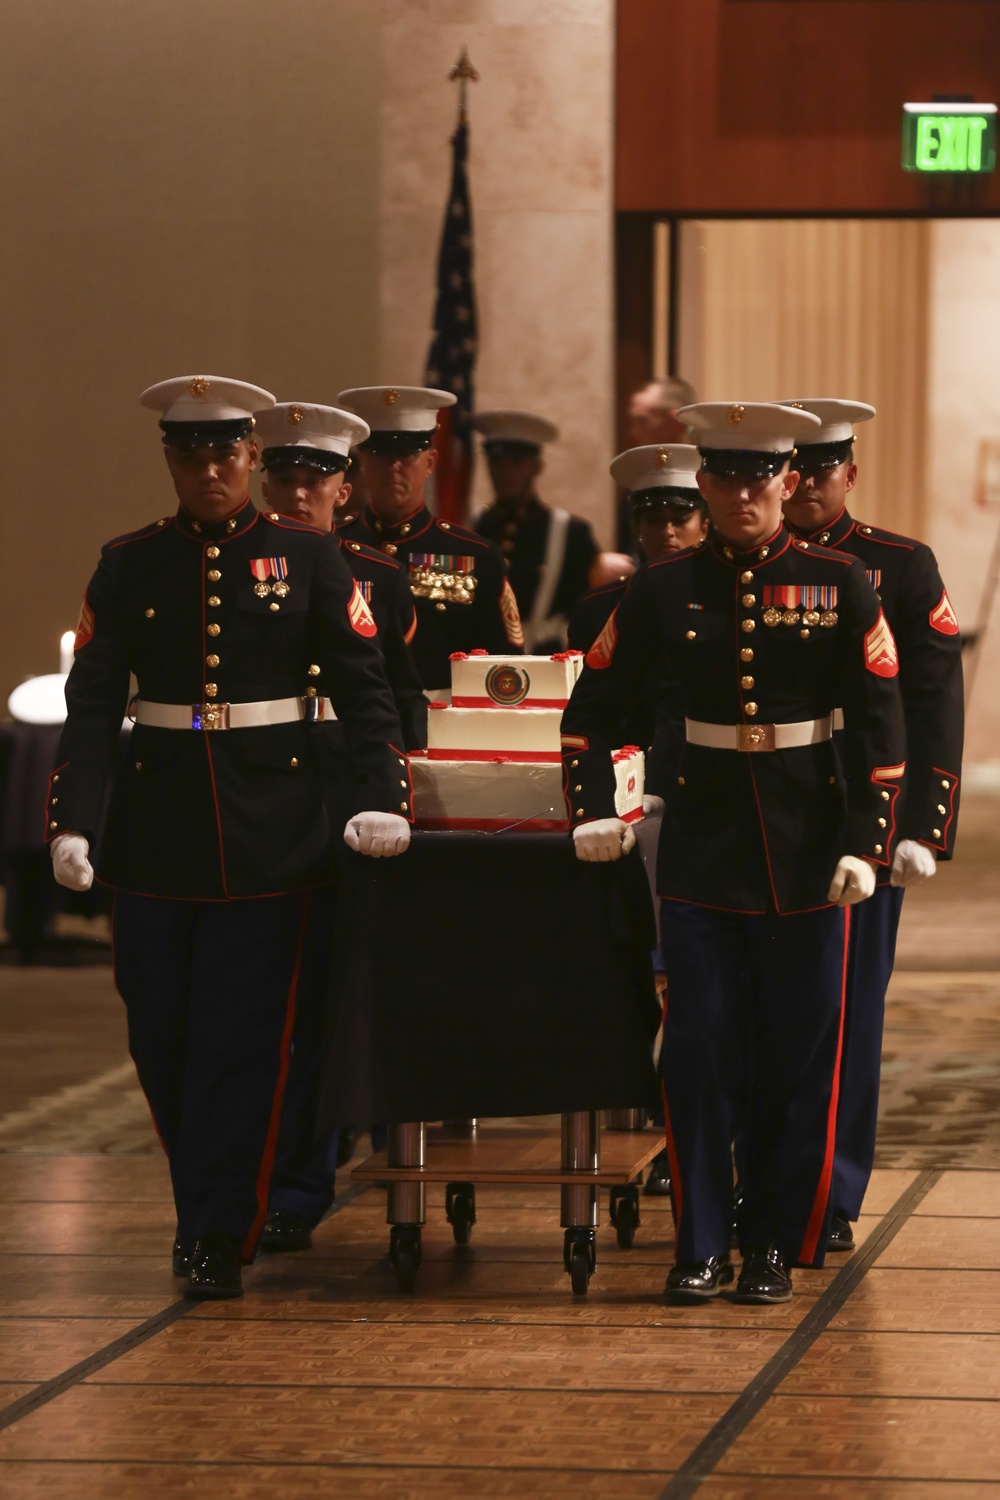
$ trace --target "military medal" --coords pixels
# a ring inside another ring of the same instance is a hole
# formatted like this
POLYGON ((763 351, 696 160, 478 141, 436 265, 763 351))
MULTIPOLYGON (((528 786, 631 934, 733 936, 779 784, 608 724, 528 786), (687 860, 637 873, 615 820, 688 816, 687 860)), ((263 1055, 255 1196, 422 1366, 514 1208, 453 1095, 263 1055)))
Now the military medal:
POLYGON ((763 588, 764 624, 776 624, 780 622, 788 626, 802 625, 808 628, 817 625, 831 626, 837 623, 837 615, 834 609, 838 596, 838 588, 832 585, 768 585, 763 588))
POLYGON ((284 581, 287 576, 287 559, 282 558, 264 558, 250 559, 250 570, 257 581, 254 586, 254 593, 261 599, 266 598, 272 591, 280 599, 289 593, 289 585, 284 581), (278 580, 272 585, 268 580, 272 578, 278 580))
POLYGON ((786 609, 782 614, 781 619, 783 624, 787 626, 794 626, 798 624, 800 617, 797 611, 793 609, 786 609))
POLYGON ((782 618, 781 613, 778 609, 771 607, 764 610, 762 617, 765 625, 770 626, 776 626, 782 618))
POLYGON ((804 626, 811 627, 816 626, 820 621, 820 613, 815 610, 806 610, 802 617, 802 622, 804 626))
POLYGON ((825 610, 821 615, 819 623, 823 627, 830 627, 835 626, 838 622, 838 615, 836 611, 830 610, 825 610))
POLYGON ((425 598, 441 603, 472 604, 478 580, 474 576, 475 560, 474 556, 459 556, 443 554, 423 554, 414 552, 409 555, 409 580, 412 594, 418 598, 425 598))

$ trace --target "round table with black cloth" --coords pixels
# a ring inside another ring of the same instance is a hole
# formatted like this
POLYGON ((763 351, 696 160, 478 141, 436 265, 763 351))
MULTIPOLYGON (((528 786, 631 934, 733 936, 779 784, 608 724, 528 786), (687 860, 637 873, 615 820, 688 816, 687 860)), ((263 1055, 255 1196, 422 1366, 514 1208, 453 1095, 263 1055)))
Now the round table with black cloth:
POLYGON ((581 863, 565 833, 416 832, 405 856, 377 862, 352 856, 340 888, 330 1024, 320 1114, 321 1128, 378 1118, 398 1122, 479 1116, 531 1115, 654 1105, 657 1087, 649 1048, 660 1020, 650 956, 656 937, 649 887, 638 853, 606 865, 581 863))
MULTIPOLYGON (((45 804, 49 774, 54 770, 61 725, 34 725, 17 722, 0 723, 0 878, 5 888, 4 925, 10 945, 22 962, 34 962, 43 954, 52 957, 51 925, 57 913, 63 912, 90 918, 110 912, 111 892, 96 884, 87 892, 73 892, 57 885, 52 874, 50 851, 45 842, 45 804)), ((128 735, 124 730, 119 743, 119 759, 127 751, 128 735)))

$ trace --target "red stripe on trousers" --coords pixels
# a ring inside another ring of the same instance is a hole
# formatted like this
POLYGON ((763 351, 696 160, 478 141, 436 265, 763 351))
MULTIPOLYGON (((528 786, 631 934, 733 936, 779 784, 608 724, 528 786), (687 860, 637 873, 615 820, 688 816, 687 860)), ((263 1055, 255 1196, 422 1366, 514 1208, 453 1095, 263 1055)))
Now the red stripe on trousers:
POLYGON ((827 1121, 826 1143, 822 1170, 810 1218, 798 1258, 804 1264, 811 1265, 815 1257, 820 1232, 825 1217, 830 1191, 834 1161, 841 1061, 843 1042, 848 970, 848 953, 850 929, 850 907, 845 907, 844 936, 840 1011, 837 1050, 835 1059, 827 1121))
POLYGON ((242 1258, 246 1264, 251 1260, 267 1215, 269 1190, 280 1126, 283 1098, 289 1067, 291 1041, 295 1018, 297 985, 299 981, 303 948, 311 897, 307 892, 304 897, 292 975, 286 1002, 286 1012, 279 1050, 279 1071, 272 1103, 270 1119, 256 1185, 258 1212, 242 1245, 242 1258))

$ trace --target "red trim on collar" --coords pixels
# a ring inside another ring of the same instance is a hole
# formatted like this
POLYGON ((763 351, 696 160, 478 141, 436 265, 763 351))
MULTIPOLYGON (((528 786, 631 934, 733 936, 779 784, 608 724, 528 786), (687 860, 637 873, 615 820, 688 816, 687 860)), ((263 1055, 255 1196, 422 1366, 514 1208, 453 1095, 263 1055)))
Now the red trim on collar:
POLYGON ((235 511, 215 522, 199 522, 180 506, 174 518, 179 533, 200 545, 207 544, 217 545, 229 542, 249 531, 261 516, 248 495, 241 506, 235 511), (228 530, 228 523, 235 519, 238 525, 232 530, 228 530))
POLYGON ((430 528, 436 519, 424 504, 389 527, 374 511, 370 504, 366 505, 360 516, 366 527, 380 542, 391 541, 398 545, 400 541, 407 545, 430 528), (405 537, 399 536, 400 528, 408 523, 411 528, 405 537), (418 524, 414 518, 422 518, 422 524, 418 524))
POLYGON ((753 570, 770 563, 782 555, 791 545, 792 537, 782 522, 771 536, 750 548, 742 551, 733 547, 716 532, 710 533, 710 550, 715 557, 724 564, 733 568, 753 570), (768 555, 763 558, 759 556, 760 548, 768 548, 768 555), (726 555, 727 550, 732 556, 726 555))

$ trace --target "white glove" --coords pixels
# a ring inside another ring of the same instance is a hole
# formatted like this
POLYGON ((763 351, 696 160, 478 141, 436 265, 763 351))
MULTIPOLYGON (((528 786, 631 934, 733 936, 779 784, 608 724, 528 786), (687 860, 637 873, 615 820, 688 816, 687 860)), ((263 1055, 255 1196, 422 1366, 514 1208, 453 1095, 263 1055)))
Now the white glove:
POLYGON ((635 834, 631 826, 618 818, 604 818, 590 821, 576 828, 572 833, 577 859, 590 862, 608 862, 616 860, 623 854, 628 854, 635 844, 635 834))
POLYGON ((911 884, 918 884, 936 875, 937 861, 932 849, 916 841, 903 839, 896 847, 891 869, 890 884, 897 887, 905 887, 911 884))
POLYGON ((351 849, 374 858, 395 856, 404 852, 410 843, 410 827, 406 819, 396 814, 376 811, 363 811, 351 818, 344 830, 344 841, 351 849))
POLYGON ((63 833, 54 838, 50 846, 55 880, 64 887, 81 892, 90 889, 94 876, 93 868, 88 858, 89 842, 84 836, 72 833, 63 833))
POLYGON ((649 817, 658 816, 662 814, 664 810, 664 799, 658 796, 651 794, 644 794, 642 805, 643 817, 649 817))
POLYGON ((846 855, 839 860, 828 892, 828 899, 840 906, 848 906, 869 898, 875 890, 876 879, 874 869, 867 860, 854 856, 846 855))

